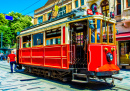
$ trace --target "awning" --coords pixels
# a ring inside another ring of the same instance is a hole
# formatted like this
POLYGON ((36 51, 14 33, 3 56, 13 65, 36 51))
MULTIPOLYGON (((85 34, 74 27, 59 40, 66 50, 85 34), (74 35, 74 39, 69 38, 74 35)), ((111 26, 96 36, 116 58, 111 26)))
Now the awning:
POLYGON ((130 32, 126 33, 121 33, 116 35, 116 41, 121 41, 130 40, 130 32))

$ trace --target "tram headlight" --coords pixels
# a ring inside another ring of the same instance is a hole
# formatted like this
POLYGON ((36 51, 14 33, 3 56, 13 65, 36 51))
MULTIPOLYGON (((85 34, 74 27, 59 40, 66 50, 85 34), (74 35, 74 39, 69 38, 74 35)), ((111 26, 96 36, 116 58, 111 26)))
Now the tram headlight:
POLYGON ((113 55, 111 53, 107 53, 106 57, 108 62, 111 62, 113 59, 113 55))

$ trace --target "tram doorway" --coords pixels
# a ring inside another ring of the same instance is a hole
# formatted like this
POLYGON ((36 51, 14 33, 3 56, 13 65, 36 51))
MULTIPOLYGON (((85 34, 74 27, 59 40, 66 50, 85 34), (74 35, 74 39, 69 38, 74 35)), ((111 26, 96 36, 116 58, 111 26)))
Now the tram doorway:
POLYGON ((78 22, 80 23, 75 23, 71 24, 70 33, 70 48, 71 52, 70 53, 70 57, 71 67, 76 68, 87 68, 87 24, 84 22, 78 22))

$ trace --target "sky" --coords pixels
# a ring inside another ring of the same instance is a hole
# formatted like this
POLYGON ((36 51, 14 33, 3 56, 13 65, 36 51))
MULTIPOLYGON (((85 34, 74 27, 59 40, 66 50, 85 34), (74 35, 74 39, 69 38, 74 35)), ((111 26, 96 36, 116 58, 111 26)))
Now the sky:
POLYGON ((34 10, 35 10, 45 5, 48 0, 0 0, 0 13, 8 14, 8 13, 12 11, 22 13, 23 15, 27 15, 34 16, 34 10), (37 4, 34 4, 35 3, 37 4), (32 5, 33 4, 35 5, 32 5), (32 7, 29 7, 30 6, 32 7), (24 10, 25 9, 27 10, 24 10))

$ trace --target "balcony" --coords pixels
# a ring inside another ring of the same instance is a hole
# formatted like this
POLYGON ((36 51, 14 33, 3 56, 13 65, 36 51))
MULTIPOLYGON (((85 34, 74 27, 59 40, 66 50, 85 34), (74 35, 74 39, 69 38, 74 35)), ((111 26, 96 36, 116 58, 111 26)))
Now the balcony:
POLYGON ((125 8, 122 14, 122 19, 130 19, 130 8, 127 8, 126 10, 125 8))

